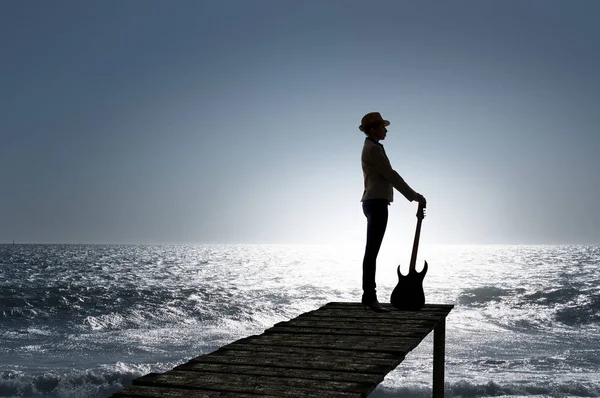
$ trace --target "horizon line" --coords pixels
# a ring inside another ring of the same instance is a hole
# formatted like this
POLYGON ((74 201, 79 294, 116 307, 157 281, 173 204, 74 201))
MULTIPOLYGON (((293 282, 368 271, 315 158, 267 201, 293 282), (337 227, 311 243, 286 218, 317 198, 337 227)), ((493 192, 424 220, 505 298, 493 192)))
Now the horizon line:
MULTIPOLYGON (((24 242, 11 241, 7 242, 0 242, 0 246, 25 245, 70 245, 74 246, 79 245, 94 245, 98 246, 103 245, 146 246, 208 245, 270 245, 293 246, 335 246, 354 245, 358 242, 349 242, 345 243, 341 242, 316 243, 300 242, 119 242, 24 242)), ((561 243, 554 242, 550 243, 515 243, 499 242, 491 243, 421 243, 421 246, 600 246, 600 243, 581 242, 577 243, 572 242, 568 243, 563 242, 561 243)), ((406 243, 404 246, 412 245, 412 243, 406 243)))

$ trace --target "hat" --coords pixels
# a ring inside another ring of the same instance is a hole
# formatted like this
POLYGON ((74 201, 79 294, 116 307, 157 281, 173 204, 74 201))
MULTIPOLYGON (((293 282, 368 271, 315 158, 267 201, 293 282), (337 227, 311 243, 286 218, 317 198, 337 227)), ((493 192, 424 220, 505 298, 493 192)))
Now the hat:
POLYGON ((386 120, 383 119, 379 112, 372 112, 368 113, 363 117, 361 121, 361 125, 359 127, 360 131, 365 131, 364 129, 367 127, 378 124, 383 124, 383 126, 389 126, 390 122, 386 120))

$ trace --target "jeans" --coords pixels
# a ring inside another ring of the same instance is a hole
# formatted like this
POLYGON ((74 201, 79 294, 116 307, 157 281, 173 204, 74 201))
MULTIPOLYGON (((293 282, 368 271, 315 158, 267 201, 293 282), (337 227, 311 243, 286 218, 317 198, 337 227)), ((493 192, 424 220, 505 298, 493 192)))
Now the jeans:
POLYGON ((365 252, 363 260, 363 269, 362 284, 363 294, 362 301, 368 301, 376 298, 376 284, 375 280, 376 268, 376 261, 386 229, 388 218, 388 211, 389 201, 382 199, 373 199, 362 202, 363 212, 367 219, 367 235, 365 252))

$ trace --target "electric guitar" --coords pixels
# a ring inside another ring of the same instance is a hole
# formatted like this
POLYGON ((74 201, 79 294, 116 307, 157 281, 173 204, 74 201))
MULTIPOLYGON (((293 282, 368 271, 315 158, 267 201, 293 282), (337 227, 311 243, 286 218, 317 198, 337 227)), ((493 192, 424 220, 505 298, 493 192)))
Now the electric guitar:
POLYGON ((393 306, 400 310, 419 310, 425 303, 425 297, 422 284, 428 269, 428 263, 425 261, 422 272, 417 272, 415 267, 418 248, 422 221, 425 216, 425 206, 419 204, 417 215, 417 223, 414 241, 408 275, 402 275, 400 269, 400 264, 397 269, 399 281, 391 295, 390 301, 393 306))

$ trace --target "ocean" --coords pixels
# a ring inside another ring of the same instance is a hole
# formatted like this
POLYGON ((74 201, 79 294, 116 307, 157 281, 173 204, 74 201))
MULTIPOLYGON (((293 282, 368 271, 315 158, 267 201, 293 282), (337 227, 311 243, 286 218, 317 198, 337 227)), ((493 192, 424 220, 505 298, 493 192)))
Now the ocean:
MULTIPOLYGON (((16 245, 0 245, 0 397, 107 397, 143 374, 164 371, 242 337, 262 333, 266 328, 332 301, 359 301, 363 245, 16 245)), ((600 389, 600 246, 452 246, 420 245, 417 270, 426 259, 430 265, 424 284, 427 302, 455 304, 446 324, 446 397, 599 397, 600 389)), ((369 397, 431 397, 432 363, 432 338, 430 334, 369 397)), ((396 268, 400 263, 406 273, 411 247, 397 247, 385 241, 378 262, 377 281, 380 301, 387 301, 397 281, 396 268)))

